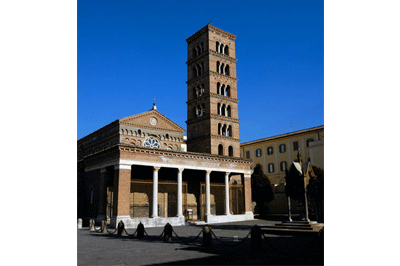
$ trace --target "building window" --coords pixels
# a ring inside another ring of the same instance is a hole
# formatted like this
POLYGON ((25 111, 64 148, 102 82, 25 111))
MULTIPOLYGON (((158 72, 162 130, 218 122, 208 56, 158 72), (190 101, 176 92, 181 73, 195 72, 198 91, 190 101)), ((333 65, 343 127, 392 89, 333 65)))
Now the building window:
POLYGON ((287 162, 286 161, 282 161, 280 164, 280 168, 283 173, 286 169, 287 167, 287 162))
POLYGON ((272 163, 268 164, 268 171, 269 173, 273 173, 274 171, 274 165, 275 164, 272 163))
POLYGON ((219 155, 223 155, 223 146, 220 144, 218 147, 218 153, 219 155))
POLYGON ((293 144, 293 150, 295 151, 299 150, 299 145, 298 141, 294 141, 293 144))
POLYGON ((309 143, 314 141, 313 138, 309 138, 311 139, 307 139, 306 143, 307 147, 309 147, 309 143))
POLYGON ((229 151, 229 156, 232 157, 233 157, 233 147, 231 146, 230 145, 228 149, 229 151))
POLYGON ((273 147, 271 146, 267 148, 267 153, 268 155, 272 155, 273 153, 273 147))
POLYGON ((280 153, 284 153, 286 150, 286 145, 285 144, 281 144, 279 147, 280 153))
POLYGON ((152 148, 156 148, 159 149, 161 146, 159 140, 155 138, 151 137, 150 137, 146 139, 143 145, 144 145, 144 147, 152 148))
POLYGON ((261 157, 262 153, 261 154, 261 149, 257 149, 256 152, 256 157, 261 157))
POLYGON ((246 159, 250 159, 250 151, 246 151, 246 159))

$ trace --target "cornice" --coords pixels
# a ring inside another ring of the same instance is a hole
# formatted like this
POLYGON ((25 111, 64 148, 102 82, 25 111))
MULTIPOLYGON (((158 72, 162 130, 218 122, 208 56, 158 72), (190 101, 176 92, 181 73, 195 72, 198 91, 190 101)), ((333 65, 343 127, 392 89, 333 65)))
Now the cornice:
POLYGON ((208 98, 217 98, 223 101, 226 101, 234 103, 238 103, 239 101, 238 99, 225 96, 214 93, 210 93, 206 94, 206 93, 201 96, 193 99, 186 102, 188 104, 192 104, 192 103, 204 100, 208 98))
POLYGON ((236 118, 229 117, 220 115, 212 114, 210 114, 211 118, 212 119, 213 119, 229 122, 235 123, 239 123, 240 121, 240 119, 236 118))
POLYGON ((186 83, 189 85, 207 76, 215 76, 221 78, 226 78, 232 81, 236 82, 239 80, 236 78, 234 78, 230 76, 225 75, 209 70, 199 76, 187 81, 186 83))
POLYGON ((222 59, 227 60, 233 63, 236 63, 237 61, 237 59, 221 53, 219 53, 214 50, 209 49, 204 51, 203 52, 203 53, 187 61, 186 63, 188 66, 197 61, 201 59, 207 55, 213 55, 221 58, 222 59), (208 54, 207 52, 208 50, 208 54))
POLYGON ((315 127, 287 133, 279 135, 269 137, 251 141, 247 142, 241 144, 241 147, 254 144, 263 142, 271 140, 274 140, 282 138, 291 137, 299 135, 300 136, 307 135, 313 132, 319 132, 324 131, 324 125, 316 127, 315 127))
POLYGON ((210 92, 209 95, 210 93, 210 97, 216 98, 226 101, 235 102, 233 103, 238 103, 239 101, 239 99, 234 98, 226 96, 225 96, 218 94, 210 92))
POLYGON ((119 125, 124 125, 136 127, 136 128, 141 129, 145 128, 146 129, 158 131, 167 132, 176 132, 182 134, 184 134, 185 131, 182 132, 181 130, 168 129, 160 128, 152 126, 147 126, 139 124, 136 124, 124 122, 125 123, 119 125))
POLYGON ((212 138, 215 138, 227 140, 231 141, 238 142, 240 143, 240 139, 237 139, 232 137, 220 135, 211 135, 212 138))
POLYGON ((153 155, 160 155, 164 157, 174 157, 192 159, 196 160, 201 159, 209 161, 222 161, 227 162, 240 163, 251 164, 253 160, 235 157, 230 157, 218 155, 201 153, 191 152, 185 152, 171 151, 155 149, 152 149, 144 147, 139 147, 127 144, 119 144, 118 147, 119 151, 122 151, 134 153, 139 153, 153 155))
POLYGON ((187 124, 191 124, 199 122, 204 120, 213 119, 223 121, 230 123, 239 123, 240 121, 240 119, 229 117, 224 116, 220 115, 210 114, 209 114, 199 117, 194 118, 196 119, 187 120, 186 122, 187 124))

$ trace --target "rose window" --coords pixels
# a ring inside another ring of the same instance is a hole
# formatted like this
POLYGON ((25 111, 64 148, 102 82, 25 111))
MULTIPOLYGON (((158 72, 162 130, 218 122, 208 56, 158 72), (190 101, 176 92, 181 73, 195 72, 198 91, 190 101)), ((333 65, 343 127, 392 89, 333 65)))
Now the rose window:
POLYGON ((159 140, 155 138, 151 137, 150 137, 146 139, 144 143, 144 146, 147 147, 151 148, 155 148, 159 149, 161 146, 159 140))

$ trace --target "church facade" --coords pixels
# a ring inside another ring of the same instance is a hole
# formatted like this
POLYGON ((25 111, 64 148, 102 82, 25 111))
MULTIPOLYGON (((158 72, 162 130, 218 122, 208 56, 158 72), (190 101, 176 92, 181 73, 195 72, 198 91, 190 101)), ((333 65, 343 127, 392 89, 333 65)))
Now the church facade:
POLYGON ((119 119, 86 136, 78 141, 78 216, 86 220, 94 218, 98 222, 107 218, 113 228, 122 220, 127 228, 135 227, 141 222, 146 226, 163 226, 168 222, 172 225, 184 225, 188 220, 212 223, 248 220, 253 218, 251 195, 251 160, 240 158, 240 148, 235 49, 235 36, 211 25, 207 25, 186 40, 188 44, 188 89, 187 138, 184 129, 160 113, 155 104, 149 111, 119 119))

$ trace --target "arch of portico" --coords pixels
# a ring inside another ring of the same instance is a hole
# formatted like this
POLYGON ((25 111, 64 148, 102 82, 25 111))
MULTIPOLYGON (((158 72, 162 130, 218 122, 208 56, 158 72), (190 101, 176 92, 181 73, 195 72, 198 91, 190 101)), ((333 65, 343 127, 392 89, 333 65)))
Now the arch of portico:
POLYGON ((134 228, 141 222, 146 226, 163 226, 168 222, 172 225, 184 225, 187 217, 187 209, 193 209, 193 216, 188 218, 196 220, 203 220, 208 223, 213 223, 253 219, 251 200, 250 162, 237 158, 228 158, 221 156, 165 151, 156 151, 144 148, 127 147, 126 150, 122 149, 118 160, 87 167, 86 171, 100 170, 100 192, 98 220, 104 219, 106 215, 105 209, 110 208, 110 204, 104 194, 109 190, 105 181, 105 176, 113 176, 112 187, 113 192, 112 199, 112 212, 108 212, 111 217, 111 226, 115 227, 121 219, 127 228, 134 228), (243 182, 243 206, 241 214, 232 214, 230 195, 230 177, 234 175, 241 175, 243 182))

